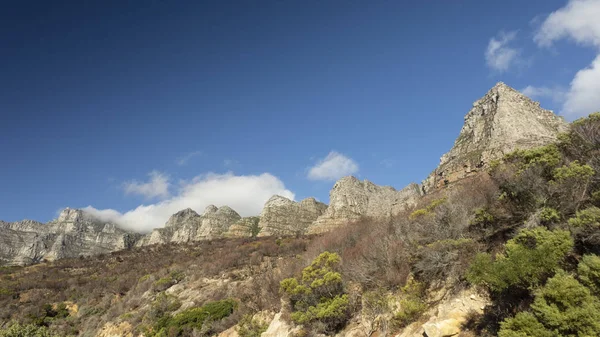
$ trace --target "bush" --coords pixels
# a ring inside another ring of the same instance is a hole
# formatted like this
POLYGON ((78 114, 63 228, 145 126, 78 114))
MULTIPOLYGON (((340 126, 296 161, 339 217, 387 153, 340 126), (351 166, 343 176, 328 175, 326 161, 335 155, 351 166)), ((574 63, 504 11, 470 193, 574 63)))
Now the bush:
POLYGON ((240 337, 260 337, 262 333, 266 331, 268 327, 268 323, 261 321, 263 320, 256 319, 251 315, 244 315, 238 324, 237 332, 240 337))
POLYGON ((511 287, 526 289, 541 283, 548 277, 552 276, 559 268, 566 255, 573 247, 574 243, 568 231, 558 230, 550 231, 543 227, 539 227, 531 230, 523 230, 514 238, 505 243, 505 253, 496 257, 495 262, 488 253, 482 253, 477 255, 468 272, 467 278, 471 283, 485 286, 495 292, 500 292, 511 287))
POLYGON ((400 329, 415 321, 424 313, 427 308, 427 306, 424 300, 425 292, 425 286, 421 283, 411 280, 402 289, 402 298, 399 303, 399 309, 392 319, 392 326, 396 329, 400 329))
POLYGON ((556 209, 548 207, 544 207, 540 212, 540 220, 542 224, 547 226, 553 224, 555 224, 559 222, 561 218, 560 214, 556 209))
POLYGON ((0 329, 0 337, 59 337, 59 335, 54 334, 49 331, 46 327, 42 327, 34 325, 22 325, 18 323, 14 323, 9 327, 5 329, 0 329))
POLYGON ((210 302, 200 307, 188 309, 179 313, 174 316, 167 315, 158 320, 153 329, 154 336, 160 337, 167 336, 172 337, 189 335, 194 331, 198 331, 201 333, 207 334, 211 332, 210 323, 220 320, 231 315, 237 306, 237 302, 231 299, 227 299, 214 302, 210 302))
POLYGON ((591 254, 587 255, 584 255, 582 259, 578 265, 578 273, 579 279, 581 283, 588 287, 595 295, 600 295, 600 257, 596 255, 591 254))
POLYGON ((504 160, 508 162, 515 163, 519 169, 518 174, 534 166, 541 167, 545 176, 550 177, 550 173, 552 172, 553 168, 560 164, 562 160, 562 155, 557 145, 553 144, 549 145, 527 150, 517 150, 505 156, 504 160))
POLYGON ((577 212, 576 217, 568 220, 569 225, 575 227, 596 226, 600 226, 600 208, 596 207, 590 207, 588 208, 577 212))
POLYGON ((591 178, 594 176, 595 172, 589 165, 582 165, 576 160, 564 166, 557 168, 553 171, 553 179, 550 183, 553 191, 559 195, 554 198, 563 211, 568 212, 578 209, 581 204, 589 198, 588 192, 591 182, 591 178))
POLYGON ((445 203, 447 200, 446 198, 442 198, 440 199, 436 199, 430 202, 430 204, 426 206, 426 207, 422 209, 418 209, 412 212, 409 216, 410 219, 414 219, 427 215, 432 214, 433 211, 439 206, 445 203))
POLYGON ((337 270, 341 260, 338 254, 327 252, 323 252, 309 266, 303 269, 301 277, 284 279, 280 284, 281 291, 289 297, 293 311, 291 317, 294 322, 301 324, 321 323, 326 331, 333 331, 343 326, 349 316, 349 302, 348 297, 345 293, 341 275, 337 270))
POLYGON ((531 313, 522 312, 502 323, 499 337, 541 336, 600 336, 600 300, 596 297, 591 295, 590 290, 580 283, 572 276, 561 270, 557 275, 548 280, 547 284, 535 292, 535 299, 531 307, 531 313))
POLYGON ((364 292, 362 295, 362 303, 361 316, 366 325, 366 330, 365 332, 367 336, 371 336, 375 331, 380 330, 384 336, 387 329, 387 321, 384 316, 391 311, 390 303, 388 296, 383 288, 377 288, 376 290, 364 292))
POLYGON ((471 239, 460 239, 456 240, 450 239, 437 241, 432 243, 418 248, 416 255, 416 261, 413 266, 413 271, 418 280, 431 284, 437 281, 448 281, 448 277, 452 276, 455 279, 460 279, 471 262, 473 258, 480 248, 479 244, 471 239))

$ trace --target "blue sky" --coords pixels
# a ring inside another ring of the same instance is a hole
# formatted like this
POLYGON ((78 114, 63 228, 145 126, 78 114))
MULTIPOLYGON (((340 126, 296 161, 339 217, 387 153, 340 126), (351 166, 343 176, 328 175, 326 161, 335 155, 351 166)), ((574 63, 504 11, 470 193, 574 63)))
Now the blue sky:
POLYGON ((0 158, 0 220, 13 221, 29 218, 47 222, 63 207, 86 207, 109 220, 122 221, 127 227, 144 230, 162 224, 176 208, 192 207, 200 212, 206 204, 229 204, 244 215, 256 214, 270 194, 279 193, 298 200, 312 195, 325 202, 336 178, 348 174, 398 188, 423 179, 438 165, 440 155, 449 150, 472 103, 500 80, 539 99, 543 106, 572 119, 600 108, 600 22, 600 0, 542 1, 504 1, 501 6, 484 1, 421 1, 326 1, 239 1, 234 3, 201 1, 112 1, 12 2, 0 11, 0 158))

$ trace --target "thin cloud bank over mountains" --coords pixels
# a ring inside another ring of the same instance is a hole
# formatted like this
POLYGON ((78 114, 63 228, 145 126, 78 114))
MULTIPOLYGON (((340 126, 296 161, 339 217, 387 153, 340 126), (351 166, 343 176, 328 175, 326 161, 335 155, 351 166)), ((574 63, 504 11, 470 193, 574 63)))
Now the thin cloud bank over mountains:
MULTIPOLYGON (((283 182, 278 178, 269 173, 265 173, 258 175, 235 175, 231 173, 221 174, 209 173, 200 175, 188 181, 182 181, 176 192, 171 196, 161 201, 151 204, 139 206, 132 210, 122 213, 112 209, 97 209, 91 206, 85 207, 84 210, 103 221, 116 223, 125 229, 145 233, 150 231, 154 228, 162 227, 172 214, 189 207, 201 214, 206 206, 213 204, 219 207, 226 205, 231 207, 242 216, 259 215, 266 201, 275 194, 294 200, 295 194, 286 188, 283 182)), ((147 184, 152 185, 157 175, 151 174, 151 179, 147 184)), ((137 183, 141 186, 145 184, 137 183)))

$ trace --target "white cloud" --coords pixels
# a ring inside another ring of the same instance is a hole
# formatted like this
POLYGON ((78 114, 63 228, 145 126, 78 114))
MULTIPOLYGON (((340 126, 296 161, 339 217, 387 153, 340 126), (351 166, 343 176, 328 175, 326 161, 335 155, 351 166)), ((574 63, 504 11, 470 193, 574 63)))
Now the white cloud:
POLYGON ((600 47, 600 1, 596 0, 570 0, 566 6, 550 14, 543 22, 534 37, 534 41, 539 45, 544 47, 551 46, 553 42, 565 38, 572 39, 578 43, 584 45, 590 45, 600 47))
POLYGON ((546 86, 537 87, 529 85, 521 90, 523 94, 533 99, 544 98, 549 98, 558 103, 563 103, 565 100, 566 93, 564 89, 559 87, 544 87, 546 86))
POLYGON ((566 95, 566 100, 563 106, 563 114, 568 117, 573 118, 584 116, 596 111, 600 110, 600 53, 588 68, 578 71, 571 83, 570 91, 566 95))
POLYGON ((511 66, 519 62, 520 51, 508 45, 516 38, 517 32, 513 31, 511 32, 500 32, 497 37, 490 38, 485 54, 486 64, 492 69, 499 72, 507 71, 511 66))
POLYGON ((539 46, 546 47, 550 46, 556 41, 563 39, 570 39, 581 45, 590 46, 598 48, 598 54, 595 59, 588 67, 578 71, 571 82, 570 87, 565 96, 562 112, 567 118, 575 118, 583 116, 600 109, 600 7, 600 0, 570 0, 566 6, 550 14, 542 23, 535 35, 534 40, 539 46))
POLYGON ((232 173, 220 174, 210 173, 195 177, 191 180, 182 182, 177 194, 165 200, 150 205, 141 205, 134 209, 123 213, 110 209, 99 210, 91 206, 84 208, 85 211, 104 221, 114 222, 126 229, 144 233, 154 228, 162 227, 172 214, 189 207, 200 213, 210 204, 221 206, 227 205, 235 210, 242 216, 258 215, 266 201, 274 194, 278 194, 293 200, 295 196, 290 190, 286 189, 282 181, 276 177, 268 173, 257 175, 237 176, 232 173))
POLYGON ((158 197, 165 198, 169 196, 169 189, 170 185, 169 180, 169 176, 163 173, 157 171, 153 171, 149 174, 150 180, 147 182, 139 182, 134 180, 123 184, 123 188, 126 194, 135 194, 143 196, 147 198, 151 198, 158 197))
POLYGON ((180 157, 176 160, 176 164, 180 166, 182 166, 186 165, 188 161, 195 157, 200 156, 202 155, 202 151, 193 151, 195 152, 191 152, 180 157))
POLYGON ((327 156, 327 157, 319 161, 316 165, 309 169, 308 178, 312 180, 336 180, 344 176, 355 174, 359 168, 356 162, 342 154, 332 151, 327 156))

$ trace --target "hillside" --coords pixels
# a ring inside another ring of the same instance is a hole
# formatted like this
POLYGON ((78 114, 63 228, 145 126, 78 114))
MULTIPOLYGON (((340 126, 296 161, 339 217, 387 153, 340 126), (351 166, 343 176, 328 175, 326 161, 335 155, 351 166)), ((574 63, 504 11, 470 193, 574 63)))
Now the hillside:
POLYGON ((412 184, 400 190, 349 177, 341 178, 331 190, 329 206, 310 198, 297 202, 276 195, 268 201, 259 216, 244 218, 228 206, 208 206, 201 215, 189 208, 173 215, 163 227, 144 235, 120 230, 115 224, 101 223, 78 210, 64 210, 57 220, 45 225, 28 221, 0 224, 1 256, 7 265, 0 270, 0 336, 17 336, 24 331, 33 336, 147 337, 156 336, 428 336, 600 336, 600 218, 600 116, 599 112, 569 124, 507 85, 499 83, 474 104, 452 149, 441 158, 440 165, 421 185, 412 184))

